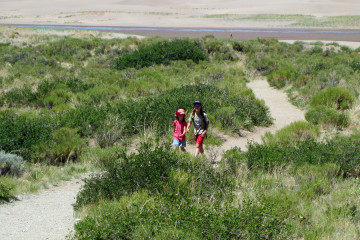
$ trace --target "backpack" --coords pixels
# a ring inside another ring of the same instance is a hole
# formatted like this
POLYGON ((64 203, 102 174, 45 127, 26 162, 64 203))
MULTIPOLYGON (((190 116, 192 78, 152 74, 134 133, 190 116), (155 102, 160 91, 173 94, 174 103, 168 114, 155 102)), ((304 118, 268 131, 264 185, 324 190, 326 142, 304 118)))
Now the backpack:
MULTIPOLYGON (((203 121, 205 124, 205 129, 203 130, 207 130, 207 126, 205 117, 204 113, 207 113, 204 111, 201 112, 204 114, 201 114, 201 117, 203 121)), ((193 125, 194 126, 195 125, 194 121, 194 117, 191 118, 193 125)), ((207 138, 207 132, 205 135, 205 138, 207 138)))

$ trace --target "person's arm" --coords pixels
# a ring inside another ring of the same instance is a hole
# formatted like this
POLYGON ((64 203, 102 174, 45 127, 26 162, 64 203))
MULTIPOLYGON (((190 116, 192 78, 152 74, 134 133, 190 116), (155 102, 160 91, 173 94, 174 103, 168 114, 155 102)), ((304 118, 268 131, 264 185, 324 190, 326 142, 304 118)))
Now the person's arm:
POLYGON ((181 137, 182 137, 186 134, 187 130, 187 126, 184 126, 183 131, 180 136, 181 137))
POLYGON ((209 123, 209 121, 206 121, 205 124, 206 126, 204 131, 202 132, 201 136, 204 137, 205 137, 206 134, 208 129, 209 123))
POLYGON ((192 121, 189 121, 186 129, 186 132, 190 132, 189 131, 192 121))

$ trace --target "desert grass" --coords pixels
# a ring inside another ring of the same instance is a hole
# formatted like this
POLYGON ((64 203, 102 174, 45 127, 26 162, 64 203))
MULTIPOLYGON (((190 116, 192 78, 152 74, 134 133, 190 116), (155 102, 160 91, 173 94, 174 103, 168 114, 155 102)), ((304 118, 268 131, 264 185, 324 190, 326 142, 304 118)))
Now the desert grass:
POLYGON ((17 196, 22 194, 35 193, 43 189, 47 189, 54 185, 56 185, 62 181, 68 181, 74 178, 82 178, 85 173, 98 171, 99 168, 92 163, 88 161, 83 161, 81 162, 73 163, 69 163, 63 166, 52 166, 41 164, 29 164, 23 176, 18 178, 7 176, 0 176, 0 182, 1 182, 11 188, 11 195, 17 196))

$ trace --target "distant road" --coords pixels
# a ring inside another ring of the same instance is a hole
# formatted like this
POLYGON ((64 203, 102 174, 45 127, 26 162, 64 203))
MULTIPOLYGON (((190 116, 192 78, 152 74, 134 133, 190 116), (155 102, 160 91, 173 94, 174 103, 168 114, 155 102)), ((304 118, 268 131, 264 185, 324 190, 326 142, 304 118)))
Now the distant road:
POLYGON ((324 29, 286 28, 168 28, 146 27, 140 27, 94 26, 61 25, 45 25, 23 24, 0 24, 1 25, 22 27, 29 28, 73 30, 84 30, 101 31, 118 32, 138 35, 149 36, 174 37, 192 37, 196 38, 208 35, 212 35, 217 38, 223 38, 227 39, 230 38, 242 40, 246 40, 260 38, 276 38, 280 40, 313 40, 336 41, 343 41, 360 42, 360 29, 356 30, 344 29, 324 29))

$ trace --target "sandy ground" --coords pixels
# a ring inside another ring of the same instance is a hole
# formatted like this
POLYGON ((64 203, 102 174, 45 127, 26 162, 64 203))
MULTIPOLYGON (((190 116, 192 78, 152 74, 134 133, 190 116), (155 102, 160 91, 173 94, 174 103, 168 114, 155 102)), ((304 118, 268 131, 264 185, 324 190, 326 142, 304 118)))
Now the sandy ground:
MULTIPOLYGON (((226 21, 226 19, 212 18, 208 18, 208 15, 221 14, 253 15, 258 14, 293 14, 312 15, 319 18, 326 16, 353 15, 359 15, 360 11, 360 1, 356 0, 344 0, 340 1, 332 0, 254 0, 250 1, 244 0, 185 0, 181 1, 169 0, 120 0, 116 1, 112 0, 54 0, 50 1, 46 0, 34 0, 30 1, 20 0, 0 0, 0 23, 19 23, 42 24, 69 24, 101 26, 142 26, 171 27, 259 27, 264 26, 263 22, 255 21, 226 21)), ((266 22, 265 26, 280 26, 285 23, 275 20, 272 22, 266 22)))
POLYGON ((1 225, 0 230, 0 239, 5 240, 43 240, 47 239, 52 240, 56 240, 65 239, 65 237, 73 227, 75 220, 72 205, 75 201, 76 195, 80 188, 82 180, 73 179, 73 180, 65 182, 56 187, 52 187, 37 194, 19 196, 20 201, 15 201, 11 203, 0 205, 0 221, 1 225))

